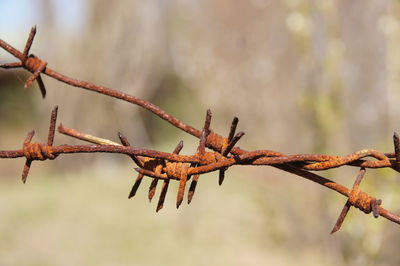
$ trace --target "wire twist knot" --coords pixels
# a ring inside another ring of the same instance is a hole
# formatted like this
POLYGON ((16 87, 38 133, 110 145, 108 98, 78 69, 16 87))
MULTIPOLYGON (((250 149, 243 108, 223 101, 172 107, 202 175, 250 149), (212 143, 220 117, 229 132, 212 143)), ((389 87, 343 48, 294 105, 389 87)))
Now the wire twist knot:
POLYGON ((169 178, 171 178, 180 180, 183 176, 187 176, 189 168, 189 165, 185 163, 168 162, 166 163, 165 172, 169 178))
POLYGON ((47 145, 43 143, 25 143, 23 146, 23 153, 27 160, 39 160, 43 161, 47 159, 53 160, 58 156, 53 153, 52 147, 47 145))
POLYGON ((26 69, 33 73, 38 72, 42 72, 43 70, 43 66, 47 66, 47 62, 33 55, 31 55, 25 60, 24 65, 26 69))
POLYGON ((358 188, 353 188, 351 191, 348 199, 350 204, 355 207, 359 209, 365 213, 368 214, 372 211, 372 203, 375 199, 375 198, 366 193, 362 191, 357 187, 358 188))
MULTIPOLYGON (((111 142, 106 140, 105 148, 68 145, 53 147, 57 109, 53 110, 51 120, 47 144, 41 143, 30 143, 35 131, 29 132, 25 140, 22 151, 0 151, 0 158, 15 158, 23 156, 27 158, 21 179, 25 182, 33 160, 55 159, 58 154, 68 153, 93 152, 127 153, 140 168, 135 168, 139 174, 128 198, 134 196, 144 175, 154 178, 149 189, 149 200, 153 197, 158 181, 163 178, 163 186, 158 205, 157 211, 162 208, 170 179, 179 179, 179 188, 177 198, 177 208, 181 204, 185 190, 186 182, 192 179, 188 195, 188 204, 192 199, 200 174, 219 170, 219 185, 224 179, 224 172, 233 165, 269 165, 312 181, 347 196, 347 201, 332 232, 336 232, 340 227, 350 207, 353 206, 366 213, 372 212, 376 218, 381 215, 389 220, 400 224, 400 216, 389 212, 380 206, 382 201, 369 195, 358 188, 365 172, 365 168, 380 168, 389 167, 400 172, 400 137, 395 133, 393 137, 395 152, 383 154, 374 150, 362 150, 344 157, 314 154, 304 154, 286 155, 279 152, 264 150, 249 152, 235 146, 239 139, 243 136, 244 132, 235 133, 239 118, 234 117, 231 126, 228 139, 210 131, 211 111, 207 111, 206 118, 202 132, 184 123, 148 101, 105 87, 67 77, 47 67, 47 62, 29 53, 37 29, 33 27, 30 33, 23 52, 19 51, 0 39, 0 47, 4 49, 19 59, 19 62, 0 64, 0 68, 24 68, 33 73, 25 83, 26 89, 36 80, 44 99, 46 91, 40 74, 45 74, 64 83, 120 99, 140 106, 160 117, 179 129, 201 139, 196 154, 189 159, 181 157, 179 162, 169 162, 166 158, 172 158, 165 154, 147 150, 150 157, 136 155, 135 150, 120 149, 116 148, 111 150, 108 146, 111 142), (345 186, 308 171, 323 170, 344 166, 345 165, 362 167, 351 191, 345 186), (376 161, 363 159, 367 157, 374 157, 376 161), (216 152, 206 152, 206 148, 210 148, 216 152)), ((80 135, 78 138, 99 144, 104 145, 98 138, 88 135, 84 136, 80 135)), ((175 159, 182 148, 182 141, 173 152, 175 159)), ((120 136, 123 146, 130 146, 128 141, 120 136)))
POLYGON ((199 154, 199 156, 200 164, 205 165, 212 164, 222 160, 223 158, 223 157, 220 153, 214 152, 206 152, 203 154, 199 154))

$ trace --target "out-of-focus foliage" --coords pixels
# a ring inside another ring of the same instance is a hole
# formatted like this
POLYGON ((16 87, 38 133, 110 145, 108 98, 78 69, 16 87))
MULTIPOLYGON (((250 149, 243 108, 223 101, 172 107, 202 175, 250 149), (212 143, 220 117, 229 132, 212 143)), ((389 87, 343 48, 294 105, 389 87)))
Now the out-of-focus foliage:
MULTIPOLYGON (((247 133, 239 145, 249 149, 269 148, 288 153, 315 153, 344 154, 365 148, 391 151, 391 137, 394 130, 399 131, 400 39, 399 15, 400 5, 398 1, 292 0, 280 1, 262 0, 240 1, 215 0, 195 1, 120 1, 92 0, 80 1, 36 0, 34 14, 18 23, 12 36, 4 36, 5 23, 0 24, 0 38, 22 47, 31 26, 36 23, 39 31, 31 51, 47 60, 52 68, 70 76, 118 89, 153 102, 184 121, 201 128, 206 108, 213 109, 212 129, 225 135, 233 115, 240 118, 239 128, 247 133), (81 5, 78 12, 71 13, 70 21, 83 21, 79 28, 66 30, 60 21, 61 13, 73 5, 81 5)), ((353 210, 340 232, 331 238, 328 234, 344 202, 343 198, 304 180, 267 168, 231 169, 223 187, 217 188, 216 175, 207 176, 200 182, 198 193, 191 207, 177 212, 167 203, 165 214, 154 215, 141 194, 134 202, 121 199, 128 188, 127 176, 133 175, 130 161, 119 156, 99 155, 76 155, 34 165, 29 182, 45 188, 15 185, 22 161, 0 161, 1 178, 1 194, 11 191, 0 206, 4 224, 0 233, 8 236, 0 241, 0 250, 9 250, 0 256, 12 256, 34 258, 31 265, 72 265, 105 264, 127 265, 135 262, 161 264, 170 259, 174 265, 207 264, 257 265, 270 263, 276 265, 312 264, 357 265, 391 265, 400 263, 394 245, 400 240, 399 227, 381 219, 375 220, 353 210), (41 176, 52 166, 66 175, 77 175, 83 167, 87 173, 81 179, 67 178, 68 193, 52 194, 65 180, 49 181, 41 176), (73 239, 79 240, 81 235, 85 244, 78 250, 87 256, 68 258, 69 250, 77 257, 73 239), (20 206, 26 194, 38 210, 31 212, 20 206), (143 246, 153 249, 155 243, 171 252, 145 253, 143 246), (118 192, 101 189, 105 171, 111 188, 119 187, 118 192), (51 229, 42 247, 37 243, 38 235, 44 234, 48 225, 51 229), (72 212, 90 212, 83 215, 86 225, 75 223, 80 218, 72 212), (189 247, 189 251, 182 260, 175 259, 180 249, 184 253, 189 247), (108 200, 87 200, 86 189, 90 191, 90 197, 100 197, 108 200), (125 174, 115 173, 115 168, 128 169, 125 174), (26 225, 31 223, 34 232, 27 232, 26 225), (65 208, 71 214, 58 212, 58 208, 65 208), (66 236, 61 235, 69 230, 77 233, 66 236), (64 197, 73 197, 76 201, 63 201, 64 197), (99 184, 92 186, 85 178, 99 184), (61 244, 53 235, 60 235, 61 244), (107 245, 107 240, 117 245, 107 245)), ((22 89, 23 81, 20 74, 0 71, 0 111, 1 149, 19 148, 25 132, 34 127, 40 132, 36 138, 44 138, 50 111, 54 104, 60 105, 60 119, 64 124, 92 134, 116 140, 116 131, 122 131, 136 145, 170 151, 180 139, 185 139, 184 153, 193 153, 197 140, 178 131, 159 119, 135 106, 67 86, 46 78, 48 97, 43 102, 38 91, 22 89)), ((384 206, 396 211, 399 200, 398 176, 391 171, 368 171, 362 188, 383 199, 384 206)), ((330 171, 325 175, 350 186, 356 174, 355 168, 330 171)), ((56 143, 75 143, 70 138, 57 136, 56 143)), ((27 10, 32 4, 20 5, 20 14, 31 14, 27 10)), ((5 263, 12 265, 21 264, 21 260, 6 258, 5 263)), ((0 50, 0 61, 12 60, 0 50)), ((5 27, 12 27, 14 22, 10 20, 5 27)))

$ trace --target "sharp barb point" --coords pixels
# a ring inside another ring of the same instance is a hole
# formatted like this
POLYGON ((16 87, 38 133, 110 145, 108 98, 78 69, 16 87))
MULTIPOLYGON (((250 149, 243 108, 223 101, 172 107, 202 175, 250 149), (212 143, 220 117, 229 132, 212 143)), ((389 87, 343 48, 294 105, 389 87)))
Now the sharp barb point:
POLYGON ((224 180, 225 176, 225 169, 221 169, 219 172, 219 185, 221 186, 224 180))
POLYGON ((32 130, 28 132, 26 137, 24 141, 24 144, 30 143, 35 134, 35 130, 32 130))
POLYGON ((185 189, 187 180, 187 175, 183 175, 180 180, 179 185, 177 197, 177 202, 176 204, 177 210, 181 204, 183 200, 184 194, 185 189))
POLYGON ((56 125, 57 118, 58 112, 58 105, 56 105, 53 109, 51 113, 50 123, 48 135, 48 139, 47 144, 48 146, 52 146, 54 142, 55 129, 56 125))
POLYGON ((32 161, 27 159, 24 166, 22 176, 22 182, 25 184, 28 177, 32 161))
POLYGON ((144 176, 143 174, 139 173, 136 179, 134 184, 131 189, 130 194, 129 192, 128 199, 129 199, 135 196, 138 189, 139 188, 144 176))
POLYGON ((157 206, 156 211, 157 212, 163 208, 164 204, 164 203, 168 189, 169 184, 169 180, 167 179, 168 180, 164 180, 161 192, 157 206))
POLYGON ((131 146, 127 138, 120 132, 118 132, 118 136, 121 142, 124 146, 131 146))
POLYGON ((331 232, 331 234, 332 234, 338 231, 341 227, 351 206, 351 205, 349 201, 347 201, 342 210, 331 232))
POLYGON ((24 60, 28 57, 31 46, 33 42, 34 38, 36 34, 36 26, 33 26, 30 31, 23 53, 23 60, 24 60))
POLYGON ((158 180, 158 178, 154 178, 151 183, 149 189, 148 196, 149 202, 151 202, 155 194, 157 185, 158 183, 159 178, 158 180))
MULTIPOLYGON (((241 150, 234 142, 244 134, 235 134, 238 119, 234 117, 228 139, 214 133, 207 138, 210 133, 211 111, 207 110, 204 126, 202 131, 182 122, 150 102, 122 92, 87 82, 68 77, 51 69, 46 67, 46 62, 33 55, 28 55, 36 32, 36 25, 31 29, 28 39, 22 52, 0 39, 0 47, 19 59, 20 63, 0 64, 0 68, 22 67, 32 74, 25 83, 28 88, 36 79, 43 97, 46 93, 41 73, 66 84, 95 92, 140 106, 167 121, 177 128, 197 137, 202 136, 197 154, 190 156, 181 156, 153 150, 127 148, 115 143, 91 136, 93 145, 62 145, 53 147, 57 154, 96 152, 119 153, 128 155, 137 154, 137 158, 142 169, 135 168, 141 175, 159 179, 179 179, 175 174, 168 177, 167 163, 184 166, 187 171, 185 179, 192 175, 195 181, 195 175, 218 170, 225 170, 234 165, 269 165, 312 181, 348 197, 351 203, 343 209, 342 221, 337 222, 331 233, 333 233, 340 229, 346 214, 352 205, 365 212, 373 211, 374 216, 380 215, 393 222, 400 224, 400 216, 393 213, 379 206, 381 202, 358 188, 365 172, 364 168, 361 171, 352 189, 316 174, 312 171, 325 170, 340 167, 345 165, 359 167, 372 168, 392 168, 400 172, 400 142, 398 134, 394 131, 395 152, 384 154, 372 149, 367 149, 344 156, 338 156, 315 154, 308 154, 286 155, 282 153, 265 150, 249 151, 241 150), (155 171, 152 164, 140 164, 140 162, 148 162, 153 160, 163 167, 162 171, 155 171), (211 159, 202 156, 206 146, 215 151, 205 154, 215 156, 211 159), (189 163, 201 164, 195 167, 186 167, 189 163), (229 149, 227 149, 229 143, 233 143, 229 149), (226 152, 225 157, 221 155, 226 152)), ((0 158, 11 158, 26 157, 26 161, 22 177, 24 183, 26 181, 32 160, 43 160, 52 155, 48 146, 42 143, 30 143, 35 132, 30 132, 27 136, 22 149, 9 151, 0 151, 0 158)), ((188 202, 193 198, 194 189, 188 192, 188 202)), ((179 196, 177 207, 181 202, 181 196, 179 196)), ((87 141, 89 135, 81 138, 87 141)), ((156 209, 161 210, 162 203, 156 209)), ((177 168, 173 170, 182 170, 182 168, 177 168)), ((61 123, 58 131, 62 129, 61 123)))
POLYGON ((204 126, 201 133, 199 145, 197 150, 200 154, 204 154, 207 141, 207 138, 210 133, 210 129, 211 117, 212 117, 210 108, 209 110, 208 108, 206 115, 204 126))
POLYGON ((232 122, 231 125, 230 131, 228 137, 228 141, 230 142, 234 136, 236 131, 236 130, 239 120, 237 117, 234 117, 232 122))
POLYGON ((204 137, 207 137, 210 132, 209 131, 212 115, 212 114, 210 109, 207 109, 205 121, 204 125, 203 130, 204 131, 206 132, 206 136, 204 137))
POLYGON ((337 227, 336 224, 330 233, 331 235, 337 232, 340 228, 341 227, 337 227))
POLYGON ((175 154, 179 154, 182 149, 184 145, 183 141, 181 140, 176 147, 173 152, 175 154))
POLYGON ((38 83, 39 89, 41 93, 43 99, 45 99, 46 95, 46 90, 45 86, 41 77, 41 75, 38 75, 37 79, 36 79, 38 83))
POLYGON ((199 177, 199 175, 195 175, 194 177, 193 175, 193 178, 189 188, 188 197, 188 204, 190 204, 193 198, 195 192, 199 177))
POLYGON ((366 172, 366 169, 363 167, 361 167, 360 171, 359 169, 359 174, 357 175, 356 180, 354 183, 353 188, 354 188, 360 185, 361 182, 366 172))
POLYGON ((398 135, 397 132, 394 132, 393 138, 394 148, 395 153, 396 167, 394 168, 400 169, 400 140, 398 135))
POLYGON ((241 131, 242 132, 238 132, 231 140, 228 144, 228 145, 225 150, 224 150, 222 154, 223 156, 227 156, 231 151, 239 140, 245 135, 245 133, 241 131))

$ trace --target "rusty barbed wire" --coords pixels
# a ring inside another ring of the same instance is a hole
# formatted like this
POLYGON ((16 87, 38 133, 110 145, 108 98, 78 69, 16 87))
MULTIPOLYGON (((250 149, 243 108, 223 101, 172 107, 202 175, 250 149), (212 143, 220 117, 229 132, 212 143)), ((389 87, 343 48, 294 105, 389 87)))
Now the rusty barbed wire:
POLYGON ((192 180, 187 194, 188 204, 192 201, 195 190, 201 174, 215 171, 219 171, 218 184, 223 184, 226 170, 235 165, 268 165, 307 179, 342 194, 348 199, 331 233, 339 230, 351 206, 359 209, 365 213, 373 213, 375 218, 382 216, 391 221, 400 224, 400 216, 390 212, 381 206, 382 201, 362 191, 359 187, 367 168, 391 168, 399 172, 400 168, 400 141, 396 132, 393 137, 394 143, 394 153, 382 153, 368 148, 345 156, 336 156, 317 154, 302 154, 286 155, 282 153, 270 150, 246 151, 235 146, 245 132, 235 132, 239 121, 237 117, 233 119, 227 138, 221 136, 212 131, 210 127, 212 115, 210 110, 207 111, 203 129, 199 130, 181 121, 150 102, 122 92, 65 76, 48 67, 47 62, 29 53, 33 41, 36 33, 36 27, 33 27, 30 33, 23 52, 19 51, 4 41, 0 39, 0 47, 16 57, 21 62, 1 64, 0 67, 5 69, 21 67, 32 73, 26 82, 24 87, 29 87, 33 81, 37 80, 43 99, 46 94, 46 89, 40 74, 44 74, 67 84, 99 93, 138 105, 155 114, 180 129, 200 139, 196 153, 192 155, 179 155, 184 143, 179 143, 172 153, 132 147, 127 138, 120 133, 118 134, 121 144, 91 135, 83 133, 60 124, 58 128, 59 133, 92 143, 92 145, 53 145, 58 107, 54 108, 51 115, 48 139, 47 143, 39 143, 31 142, 34 135, 34 131, 29 132, 23 144, 22 149, 16 150, 0 151, 0 158, 11 158, 26 157, 26 162, 23 169, 22 180, 26 182, 31 164, 35 160, 57 159, 58 155, 76 153, 116 153, 128 155, 139 168, 134 169, 139 172, 128 197, 134 197, 145 175, 153 179, 149 188, 148 197, 150 202, 155 195, 158 182, 163 181, 156 211, 162 210, 169 185, 171 179, 179 181, 176 205, 178 209, 183 200, 187 182, 192 180), (320 171, 343 166, 351 166, 361 168, 352 189, 309 171, 320 171), (206 151, 207 147, 213 151, 206 151))

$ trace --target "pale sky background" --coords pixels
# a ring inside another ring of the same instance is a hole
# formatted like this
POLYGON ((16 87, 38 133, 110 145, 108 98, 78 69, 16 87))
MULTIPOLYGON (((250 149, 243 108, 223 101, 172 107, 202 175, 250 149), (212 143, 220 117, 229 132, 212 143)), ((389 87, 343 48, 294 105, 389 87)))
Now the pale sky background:
MULTIPOLYGON (((34 0, 33 1, 27 0, 1 0, 0 11, 1 14, 0 19, 0 31, 2 36, 18 36, 23 37, 18 33, 22 31, 27 31, 27 26, 32 26, 38 23, 41 19, 36 15, 41 14, 36 10, 39 8, 38 1, 34 0), (17 13, 19 17, 15 17, 17 13), (13 20, 13 24, 9 22, 13 20)), ((57 29, 65 31, 78 31, 85 22, 84 15, 86 13, 85 6, 85 1, 75 0, 55 0, 54 11, 57 25, 57 29)))

